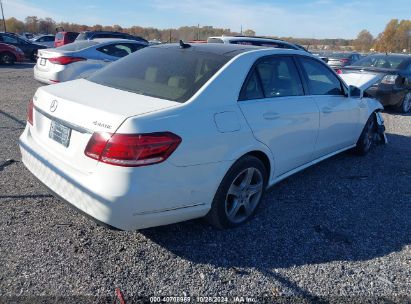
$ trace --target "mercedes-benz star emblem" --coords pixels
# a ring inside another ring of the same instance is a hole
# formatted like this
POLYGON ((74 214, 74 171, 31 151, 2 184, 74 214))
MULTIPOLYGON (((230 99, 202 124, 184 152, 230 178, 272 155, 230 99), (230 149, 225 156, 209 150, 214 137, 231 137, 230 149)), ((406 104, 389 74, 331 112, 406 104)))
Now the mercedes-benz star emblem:
POLYGON ((51 112, 55 112, 57 108, 58 104, 58 101, 57 100, 53 100, 50 105, 50 110, 51 112))

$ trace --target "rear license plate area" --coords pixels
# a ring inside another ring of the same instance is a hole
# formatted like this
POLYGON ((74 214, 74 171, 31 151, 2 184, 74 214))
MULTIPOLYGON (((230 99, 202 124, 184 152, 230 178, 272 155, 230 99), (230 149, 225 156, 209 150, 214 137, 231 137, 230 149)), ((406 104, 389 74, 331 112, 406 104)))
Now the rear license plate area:
POLYGON ((68 147, 70 142, 71 130, 71 129, 56 121, 51 121, 50 129, 49 134, 49 138, 50 138, 62 145, 66 147, 68 147))
POLYGON ((46 64, 46 59, 45 58, 41 58, 40 61, 40 65, 45 66, 46 64))

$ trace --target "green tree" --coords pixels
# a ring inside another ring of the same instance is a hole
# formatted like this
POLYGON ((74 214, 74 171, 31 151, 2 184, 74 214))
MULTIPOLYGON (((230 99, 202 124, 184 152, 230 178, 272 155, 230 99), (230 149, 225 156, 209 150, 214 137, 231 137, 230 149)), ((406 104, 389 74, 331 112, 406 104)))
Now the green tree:
POLYGON ((7 29, 8 32, 20 33, 20 34, 24 32, 25 30, 25 24, 21 21, 16 19, 16 18, 13 17, 5 20, 7 29))

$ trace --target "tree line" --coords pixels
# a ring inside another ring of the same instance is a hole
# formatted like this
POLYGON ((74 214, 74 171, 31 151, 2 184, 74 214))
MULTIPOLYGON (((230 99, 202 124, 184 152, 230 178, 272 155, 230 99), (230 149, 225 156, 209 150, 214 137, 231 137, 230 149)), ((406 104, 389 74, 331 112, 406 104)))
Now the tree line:
MULTIPOLYGON (((100 30, 125 32, 134 35, 143 37, 148 40, 158 40, 164 42, 175 42, 182 38, 184 41, 201 40, 206 40, 209 36, 238 35, 255 36, 255 31, 250 28, 240 33, 227 28, 215 28, 212 26, 185 26, 177 28, 161 29, 150 27, 133 26, 128 28, 124 28, 119 25, 104 25, 96 24, 92 26, 81 24, 62 22, 56 22, 51 18, 39 18, 35 16, 27 16, 24 21, 19 20, 13 17, 6 20, 7 31, 18 33, 28 32, 33 33, 55 33, 56 28, 60 27, 67 31, 74 31, 78 32, 88 30, 100 30)), ((356 50, 362 52, 378 51, 379 52, 401 52, 405 51, 411 54, 411 20, 404 20, 392 19, 386 26, 384 31, 375 37, 366 29, 362 30, 355 39, 321 39, 299 38, 270 36, 273 38, 278 38, 303 45, 312 48, 332 50, 356 50)))

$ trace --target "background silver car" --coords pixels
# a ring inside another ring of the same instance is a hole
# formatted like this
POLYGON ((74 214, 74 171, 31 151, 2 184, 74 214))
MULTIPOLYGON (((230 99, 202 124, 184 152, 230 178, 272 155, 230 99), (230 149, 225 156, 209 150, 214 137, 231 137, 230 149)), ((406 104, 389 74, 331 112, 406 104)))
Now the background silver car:
POLYGON ((108 64, 118 59, 147 46, 146 44, 135 40, 117 39, 96 39, 91 41, 82 41, 76 42, 52 49, 42 50, 38 52, 38 57, 37 62, 34 68, 34 78, 41 82, 51 84, 86 77, 108 64))
POLYGON ((53 48, 54 46, 55 36, 53 35, 39 35, 41 36, 37 36, 29 40, 32 41, 34 43, 38 44, 43 45, 49 48, 53 48))

